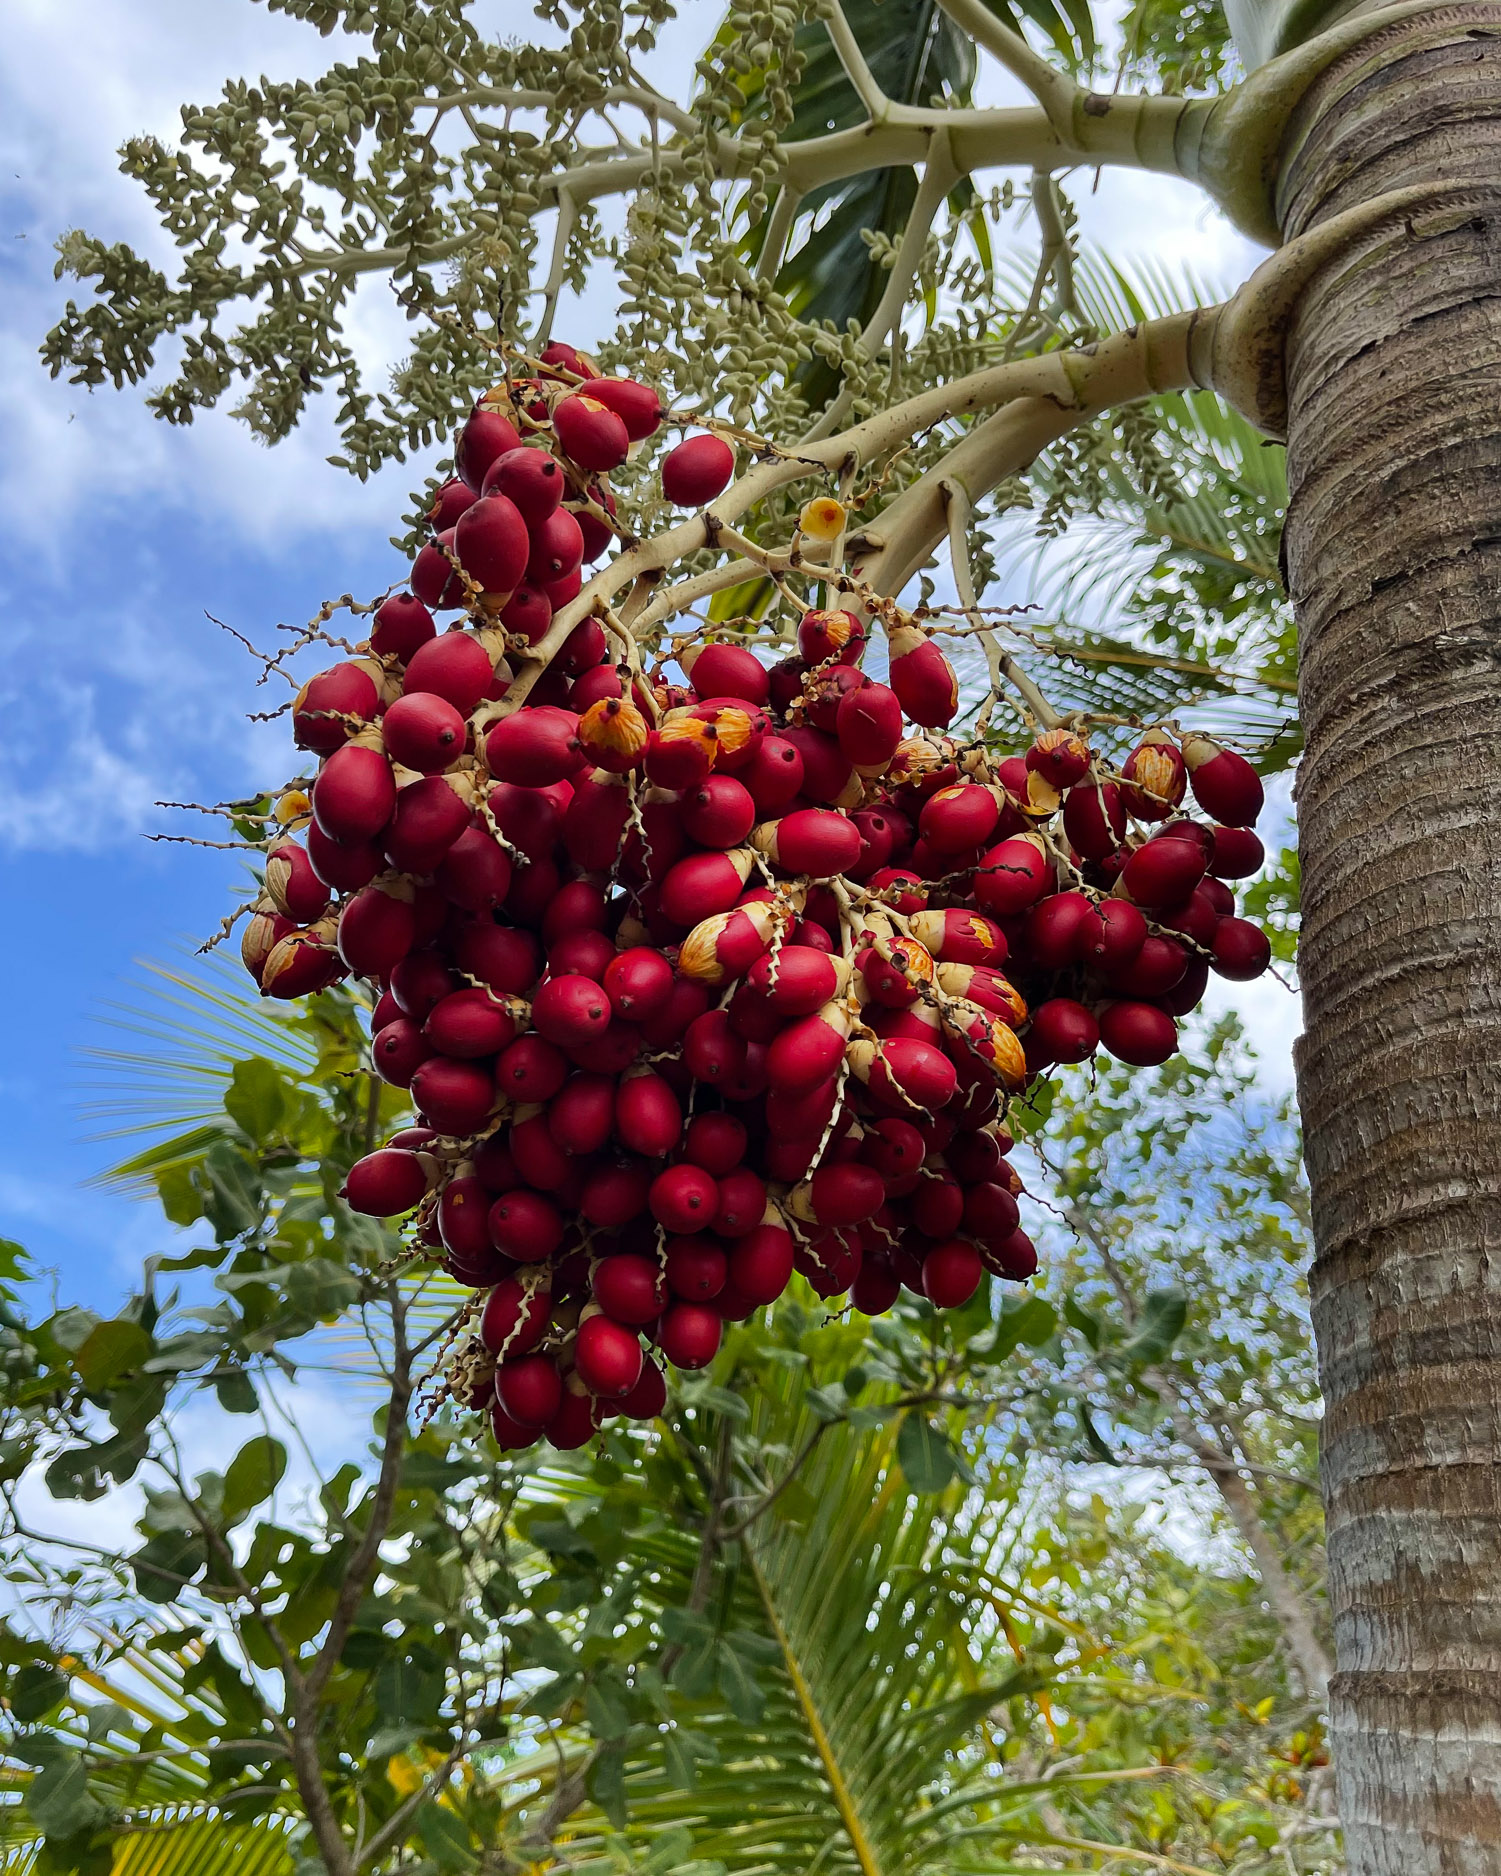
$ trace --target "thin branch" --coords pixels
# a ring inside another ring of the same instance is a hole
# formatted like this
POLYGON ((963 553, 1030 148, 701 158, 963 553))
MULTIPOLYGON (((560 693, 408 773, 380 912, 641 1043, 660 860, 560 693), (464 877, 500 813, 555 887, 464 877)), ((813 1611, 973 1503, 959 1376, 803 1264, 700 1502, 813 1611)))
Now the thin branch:
POLYGON ((820 14, 836 53, 855 91, 873 123, 880 124, 891 103, 872 73, 851 27, 838 0, 823 0, 820 14))

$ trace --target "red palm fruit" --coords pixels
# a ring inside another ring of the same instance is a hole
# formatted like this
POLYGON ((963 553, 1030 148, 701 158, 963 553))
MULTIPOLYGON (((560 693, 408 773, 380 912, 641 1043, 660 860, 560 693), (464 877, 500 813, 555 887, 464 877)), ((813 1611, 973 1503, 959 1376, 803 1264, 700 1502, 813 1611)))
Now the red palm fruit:
POLYGON ((576 678, 600 667, 608 649, 603 625, 593 617, 581 621, 568 636, 545 675, 550 677, 559 670, 570 677, 576 678))
POLYGON ((492 1238, 497 1248, 518 1262, 539 1263, 549 1259, 562 1240, 564 1225, 563 1216, 551 1199, 525 1186, 498 1196, 490 1208, 489 1223, 492 1238))
POLYGON ((428 1192, 436 1175, 435 1162, 415 1152, 387 1147, 366 1155, 351 1167, 340 1193, 354 1211, 383 1218, 410 1211, 428 1192))
POLYGON ((717 912, 729 911, 736 903, 753 866, 753 857, 749 849, 742 848, 724 852, 705 852, 690 854, 672 865, 661 880, 659 902, 663 915, 677 924, 688 928, 717 912))
POLYGON ((1120 886, 1126 896, 1149 911, 1173 911, 1184 905, 1206 872, 1205 856, 1196 842, 1179 839, 1152 840, 1131 854, 1121 874, 1120 886))
POLYGON ((853 1074, 870 1088, 872 1095, 893 1111, 932 1110, 943 1107, 954 1097, 958 1078, 953 1064, 942 1050, 927 1042, 899 1038, 878 1042, 861 1038, 849 1045, 848 1056, 853 1074))
POLYGON ((297 747, 328 755, 342 746, 361 726, 375 718, 379 699, 378 683, 366 663, 344 662, 314 675, 300 688, 292 707, 293 738, 297 747))
POLYGON ((495 1081, 502 1095, 516 1103, 547 1102, 561 1088, 567 1076, 568 1064, 560 1049, 540 1035, 527 1034, 520 1037, 503 1051, 495 1066, 495 1081))
POLYGON ((862 687, 851 689, 840 698, 833 725, 842 753, 853 766, 863 771, 878 773, 886 768, 901 741, 903 724, 901 704, 894 691, 884 684, 868 682, 862 687))
POLYGON ((381 750, 357 742, 344 745, 327 757, 310 793, 315 823, 330 840, 351 844, 374 840, 390 819, 396 803, 396 787, 389 762, 381 750))
POLYGON ((476 406, 458 436, 455 451, 456 466, 461 477, 475 492, 481 488, 487 471, 498 457, 520 446, 520 437, 513 424, 499 410, 482 400, 476 406))
POLYGON ((722 1113, 707 1113, 694 1116, 688 1123, 682 1152, 688 1162, 701 1168, 717 1179, 723 1179, 741 1165, 746 1155, 748 1135, 744 1122, 731 1115, 722 1113))
POLYGON ((423 949, 412 953, 395 966, 390 975, 390 990, 402 1013, 421 1024, 438 1002, 459 987, 444 957, 434 949, 423 949))
POLYGON ((837 736, 838 711, 844 698, 866 687, 869 681, 855 666, 836 664, 811 673, 805 683, 803 693, 803 710, 806 720, 824 733, 837 736))
POLYGON ((1104 1047, 1119 1060, 1134 1066, 1155 1066, 1167 1060, 1177 1048, 1176 1026, 1172 1017, 1154 1004, 1145 1001, 1125 1000, 1106 1005, 1099 1019, 1100 1035, 1104 1047))
POLYGON ((1201 734, 1193 733, 1185 738, 1182 752, 1194 798, 1214 819, 1228 827, 1247 828, 1254 824, 1264 804, 1263 784, 1250 763, 1242 756, 1201 734))
POLYGON ((585 763, 578 738, 579 719, 573 712, 550 705, 524 708, 494 725, 485 738, 485 758, 491 774, 498 780, 537 788, 568 779, 585 763))
POLYGON ((417 876, 431 875, 469 823, 469 809, 458 793, 439 776, 429 776, 403 787, 397 794, 395 810, 381 837, 381 853, 392 868, 417 876))
POLYGON ((540 1353, 530 1353, 503 1361, 496 1371, 495 1387, 500 1404, 512 1420, 525 1427, 540 1428, 556 1416, 562 1403, 563 1387, 560 1371, 551 1357, 540 1353))
POLYGON ((964 1187, 968 1188, 991 1181, 1001 1165, 1003 1156, 1000 1143, 994 1131, 972 1131, 955 1135, 945 1154, 951 1169, 964 1187))
POLYGON ((709 1238, 700 1236, 670 1238, 666 1246, 665 1273, 669 1288, 674 1296, 686 1301, 705 1302, 718 1295, 724 1287, 728 1265, 726 1252, 709 1238))
POLYGON ((390 971, 412 948, 415 935, 415 919, 412 904, 374 886, 364 888, 344 905, 338 920, 338 951, 348 969, 358 975, 377 976, 390 971))
POLYGON ((838 1100, 837 1082, 831 1077, 808 1089, 796 1091, 774 1089, 768 1094, 765 1111, 768 1130, 773 1139, 787 1140, 804 1139, 816 1144, 834 1111, 838 1100))
POLYGON ((1209 870, 1217 879, 1238 880, 1248 878, 1260 870, 1265 861, 1265 848, 1259 837, 1252 830, 1232 827, 1216 827, 1213 831, 1213 849, 1209 870))
POLYGON ((391 595, 378 606, 374 614, 370 639, 371 650, 382 657, 393 657, 403 663, 408 662, 418 649, 435 635, 436 627, 428 608, 410 593, 402 592, 391 595))
POLYGON ((461 631, 446 631, 420 648, 408 664, 404 680, 405 694, 429 693, 446 700, 465 720, 472 714, 494 680, 494 665, 490 654, 475 635, 461 631))
POLYGON ((628 833, 622 850, 621 869, 627 879, 636 885, 660 880, 688 845, 680 823, 678 797, 672 793, 654 788, 648 790, 644 798, 638 798, 639 813, 644 833, 633 830, 628 833))
POLYGON ((922 1137, 910 1123, 897 1118, 888 1118, 877 1121, 866 1133, 860 1150, 862 1159, 889 1183, 902 1180, 921 1169, 926 1151, 922 1137))
POLYGON ((1001 916, 1012 915, 1026 910, 1054 888, 1055 880, 1054 867, 1039 836, 1028 833, 1007 839, 983 853, 974 882, 974 894, 977 902, 986 910, 1001 916))
POLYGON ((860 780, 836 738, 809 726, 792 725, 783 731, 779 739, 791 745, 801 758, 803 767, 801 792, 808 799, 821 804, 854 804, 862 790, 860 780))
POLYGON ((482 1141, 473 1151, 472 1160, 476 1175, 493 1195, 514 1189, 524 1181, 508 1144, 498 1133, 482 1141))
POLYGON ((1184 906, 1174 913, 1157 913, 1156 922, 1165 930, 1182 934, 1191 944, 1207 948, 1211 945, 1221 914, 1205 886, 1216 882, 1203 881, 1196 887, 1184 906))
POLYGON ((497 617, 507 631, 519 635, 529 644, 535 644, 545 635, 553 615, 552 602, 542 587, 523 580, 512 592, 510 597, 499 610, 497 617))
POLYGON ((515 1357, 525 1353, 536 1346, 546 1332, 550 1319, 552 1300, 547 1282, 507 1275, 497 1283, 486 1299, 479 1323, 479 1335, 482 1343, 492 1354, 515 1357))
POLYGON ((846 815, 830 809, 814 808, 798 810, 757 830, 752 843, 770 862, 791 873, 826 878, 841 875, 858 860, 861 846, 860 831, 846 815))
POLYGON ((1221 880, 1212 876, 1207 876, 1196 890, 1196 894, 1202 895, 1218 916, 1234 916, 1236 909, 1236 903, 1233 890, 1221 880))
POLYGON ((566 974, 548 979, 536 990, 532 1005, 532 1024, 543 1038, 561 1048, 580 1048, 601 1037, 610 1023, 612 1012, 609 998, 600 984, 579 974, 566 974))
POLYGON ((801 694, 802 687, 810 668, 801 657, 791 656, 779 661, 768 669, 769 703, 776 712, 785 716, 801 694))
POLYGON ((591 1223, 602 1229, 616 1229, 643 1214, 646 1209, 650 1184, 650 1171, 638 1160, 623 1158, 596 1166, 587 1176, 578 1194, 578 1211, 591 1223))
POLYGON ((914 938, 902 937, 893 938, 877 937, 863 955, 860 968, 863 980, 873 1000, 885 1008, 895 1010, 909 1009, 915 1005, 923 987, 932 983, 935 976, 934 960, 926 948, 914 938))
POLYGON ((438 1210, 439 1231, 444 1247, 459 1258, 482 1258, 491 1252, 487 1218, 491 1196, 478 1179, 471 1175, 450 1179, 440 1195, 438 1210))
POLYGON ((670 1049, 684 1038, 695 1022, 708 1011, 711 996, 705 986, 675 978, 665 1003, 640 1020, 642 1040, 650 1050, 670 1049))
POLYGON ((497 1399, 489 1407, 489 1421, 491 1433, 496 1446, 503 1452, 525 1450, 535 1445, 540 1435, 539 1428, 522 1424, 509 1415, 497 1399))
POLYGON ((596 1432, 597 1403, 578 1375, 574 1373, 565 1378, 561 1403, 557 1414, 547 1422, 543 1430, 544 1436, 550 1445, 560 1451, 575 1451, 586 1445, 596 1432))
POLYGON ((1125 834, 1126 817, 1119 787, 1111 782, 1099 784, 1090 782, 1073 786, 1065 797, 1063 812, 1064 831, 1073 847, 1084 860, 1102 861, 1118 847, 1125 834))
MULTIPOLYGON (((1004 1186, 988 1181, 968 1185, 964 1195, 963 1228, 967 1233, 984 1242, 1002 1243, 1018 1227, 1019 1211, 1015 1197, 1004 1186)), ((985 1136, 966 1136, 971 1139, 985 1136)))
POLYGON ((1194 957, 1189 960, 1183 975, 1173 987, 1155 1000, 1174 1017, 1186 1015, 1198 1006, 1207 988, 1211 963, 1205 959, 1194 957))
POLYGON ((740 846, 756 821, 756 804, 751 794, 741 781, 730 775, 711 774, 695 788, 683 794, 682 824, 689 838, 704 847, 722 850, 740 846))
POLYGON ((530 530, 544 522, 559 506, 567 487, 566 476, 561 464, 543 447, 531 445, 516 448, 497 457, 486 472, 481 488, 482 496, 503 495, 513 503, 530 530))
POLYGON ((283 840, 269 851, 266 862, 264 880, 265 890, 279 914, 297 924, 310 924, 327 912, 330 896, 328 886, 316 875, 306 849, 293 840, 283 840))
MULTIPOLYGON (((575 515, 583 535, 583 560, 591 565, 618 539, 617 534, 605 519, 591 512, 581 502, 575 501, 567 504, 575 515)), ((615 497, 596 480, 589 485, 588 498, 613 519, 618 513, 615 497)))
POLYGON ((476 1131, 488 1116, 495 1102, 495 1085, 487 1066, 435 1054, 417 1068, 410 1084, 414 1103, 427 1124, 448 1136, 461 1137, 476 1131))
POLYGON ((593 1297, 608 1317, 618 1324, 640 1325, 652 1321, 662 1312, 667 1300, 666 1284, 655 1257, 626 1252, 602 1258, 595 1264, 591 1281, 593 1297))
POLYGON ((553 424, 563 449, 572 461, 585 469, 606 473, 624 463, 629 453, 630 437, 624 421, 618 414, 590 396, 575 393, 559 401, 552 411, 553 424))
POLYGON ((678 506, 702 507, 723 492, 733 478, 735 467, 734 451, 728 442, 714 435, 700 435, 686 439, 668 453, 661 464, 661 486, 666 499, 678 506))
POLYGON ((431 1047, 442 1054, 464 1059, 475 1059, 496 1054, 515 1039, 517 1033, 516 1012, 482 988, 466 987, 442 999, 431 1011, 424 1026, 424 1034, 431 1047))
POLYGON ((1187 772, 1182 754, 1170 736, 1162 730, 1151 730, 1123 762, 1122 773, 1129 785, 1122 789, 1123 804, 1129 814, 1148 822, 1164 821, 1182 802, 1186 786, 1187 772))
POLYGON ((718 1351, 722 1334, 722 1318, 716 1310, 706 1305, 680 1301, 672 1303, 661 1319, 655 1339, 664 1356, 678 1368, 691 1371, 709 1366, 718 1351))
MULTIPOLYGON (((576 516, 566 508, 555 508, 542 522, 533 525, 529 532, 530 548, 523 570, 527 580, 539 585, 546 591, 578 570, 583 559, 584 537, 576 516)), ((598 628, 602 642, 603 628, 598 628)))
POLYGON ((747 978, 748 986, 784 1019, 811 1015, 825 1005, 840 990, 843 972, 828 954, 803 944, 784 944, 776 954, 762 956, 751 966, 747 978))
POLYGON ((601 932, 589 930, 570 932, 553 942, 548 953, 548 972, 552 977, 575 973, 602 983, 605 971, 616 955, 612 941, 601 932))
POLYGON ((1262 975, 1270 966, 1271 950, 1267 934, 1250 921, 1236 917, 1220 918, 1213 935, 1213 968, 1216 974, 1233 981, 1250 981, 1262 975))
POLYGON ((396 1020, 404 1013, 387 988, 381 994, 376 1002, 370 1017, 369 1026, 370 1034, 373 1036, 388 1023, 396 1020))
POLYGON ((456 528, 449 528, 442 531, 435 542, 428 542, 418 552, 409 577, 413 592, 419 602, 436 611, 454 610, 466 604, 465 585, 454 565, 456 528))
POLYGON ((966 1000, 999 1017, 1014 1028, 1026 1020, 1028 1012, 1025 1000, 1011 982, 1000 972, 986 966, 944 964, 937 967, 935 976, 938 987, 948 995, 966 1000))
POLYGON ((432 502, 427 512, 428 525, 437 533, 454 526, 462 515, 475 500, 475 492, 460 478, 455 477, 442 484, 435 490, 432 502))
POLYGON ((1067 891, 1053 894, 1032 907, 1025 918, 1026 953, 1033 966, 1048 971, 1059 971, 1080 960, 1095 926, 1093 902, 1082 892, 1067 891))
POLYGON ((748 649, 720 642, 683 653, 681 662, 700 699, 716 696, 737 698, 758 706, 765 706, 770 698, 767 669, 748 649))
POLYGON ((663 788, 684 789, 695 787, 708 776, 718 754, 717 740, 708 724, 686 714, 669 717, 650 733, 644 759, 646 773, 654 784, 663 788))
POLYGON ((622 419, 631 442, 643 441, 650 437, 660 425, 665 414, 660 398, 655 388, 630 379, 595 376, 588 383, 586 396, 603 404, 622 419))
POLYGON ((958 683, 951 664, 935 642, 916 626, 905 624, 888 633, 890 684, 910 720, 926 728, 943 728, 951 722, 958 708, 958 683))
POLYGON ((799 1269, 818 1296, 828 1299, 846 1292, 858 1276, 863 1257, 861 1248, 854 1234, 829 1230, 815 1233, 797 1261, 799 1269))
POLYGON ((533 863, 516 869, 504 910, 512 921, 535 928, 540 925, 548 907, 561 886, 561 876, 557 866, 551 860, 533 863))
POLYGON ((647 1021, 665 1009, 673 993, 673 966, 659 950, 637 945, 615 955, 605 969, 602 981, 615 1013, 621 1018, 640 1023, 647 1021))
POLYGON ((376 1072, 390 1085, 408 1087, 417 1068, 435 1052, 423 1034, 420 1025, 405 1017, 399 1017, 383 1025, 372 1037, 371 1056, 376 1072))
POLYGON ((726 1010, 710 1010, 696 1017, 688 1027, 683 1039, 683 1060, 694 1079, 714 1085, 723 1085, 738 1076, 746 1066, 748 1043, 732 1029, 726 1010))
POLYGON ((600 699, 589 706, 578 719, 577 739, 590 763, 611 773, 623 774, 639 766, 643 760, 651 732, 645 716, 632 699, 621 697, 600 699))
POLYGON ((885 1198, 885 1185, 880 1173, 874 1167, 856 1162, 825 1164, 816 1171, 806 1185, 795 1188, 787 1203, 793 1215, 827 1228, 837 1228, 860 1223, 874 1216, 885 1198))
POLYGON ((567 784, 555 784, 548 788, 526 787, 500 781, 489 788, 487 796, 489 809, 506 840, 530 861, 549 859, 561 834, 566 803, 559 803, 558 794, 566 789, 567 784))
POLYGON ((414 948, 425 948, 434 944, 446 931, 453 916, 453 908, 435 882, 412 882, 413 906, 415 925, 414 948))
POLYGON ((818 1146, 818 1136, 802 1136, 791 1140, 772 1139, 766 1142, 762 1155, 763 1168, 769 1178, 793 1185, 806 1176, 811 1168, 818 1146))
POLYGON ((631 802, 627 788, 599 769, 579 780, 563 817, 562 840, 570 860, 587 871, 606 871, 613 865, 628 826, 631 802))
POLYGON ((1009 948, 1004 933, 992 919, 959 909, 941 911, 918 911, 909 919, 911 932, 938 963, 987 965, 999 969, 1006 963, 1009 948))
POLYGON ((546 1112, 547 1126, 553 1140, 563 1153, 576 1157, 585 1157, 600 1150, 610 1138, 614 1125, 616 1087, 612 1077, 595 1073, 576 1073, 549 1102, 546 1112))
POLYGON ((1137 958, 1148 935, 1146 920, 1138 908, 1124 899, 1112 898, 1095 903, 1085 924, 1079 947, 1079 959, 1094 968, 1107 973, 1126 968, 1137 958))
POLYGON ((939 1162, 925 1167, 909 1202, 909 1213, 915 1226, 928 1237, 941 1239, 950 1236, 957 1229, 963 1213, 964 1199, 963 1191, 951 1172, 939 1162))
POLYGON ((922 838, 935 853, 945 857, 971 852, 988 841, 1000 816, 1000 803, 992 789, 976 783, 967 782, 939 789, 927 797, 921 809, 918 825, 922 838))
POLYGON ((1098 1046, 1100 1035, 1098 1022, 1084 1005, 1072 999, 1060 997, 1047 1000, 1034 1009, 1027 1039, 1029 1060, 1034 1050, 1045 1054, 1051 1062, 1074 1063, 1088 1059, 1098 1046))
POLYGON ((660 1415, 666 1404, 667 1392, 665 1379, 660 1368, 649 1358, 644 1358, 640 1377, 629 1392, 615 1401, 613 1411, 626 1417, 637 1420, 651 1420, 660 1415))
POLYGON ((733 1239, 743 1236, 760 1225, 766 1206, 766 1185, 757 1173, 745 1167, 739 1167, 718 1179, 718 1202, 713 1221, 713 1229, 720 1238, 733 1239))
MULTIPOLYGON (((618 1320, 610 1313, 588 1317, 580 1326, 574 1348, 575 1371, 580 1382, 599 1400, 623 1401, 641 1380, 644 1358, 638 1336, 624 1323, 648 1318, 626 1317, 618 1320)), ((596 1271, 596 1286, 606 1267, 620 1260, 605 1259, 596 1271)))
POLYGON ((468 976, 479 979, 499 996, 519 995, 531 989, 540 974, 541 958, 537 941, 531 934, 482 921, 465 927, 456 941, 454 955, 457 967, 468 976))
POLYGON ((866 640, 866 628, 856 615, 847 611, 814 609, 804 613, 798 632, 799 655, 807 665, 816 666, 836 657, 847 663, 857 662, 866 640))
POLYGON ((446 700, 430 693, 416 692, 398 697, 388 708, 382 720, 382 735, 391 759, 424 775, 436 775, 464 753, 467 730, 466 722, 446 700))
POLYGON ((1154 998, 1165 994, 1182 980, 1188 961, 1188 953, 1178 941, 1150 934, 1131 963, 1111 973, 1107 981, 1113 992, 1129 997, 1154 998))
POLYGON ((1024 763, 1028 770, 1039 775, 1055 790, 1060 792, 1080 781, 1087 774, 1090 757, 1088 746, 1076 733, 1065 728, 1045 730, 1038 735, 1025 754, 1024 763))
POLYGON ((790 1233, 782 1226, 762 1224, 734 1244, 729 1252, 727 1284, 759 1307, 773 1302, 782 1294, 791 1278, 794 1266, 794 1243, 790 1233))
POLYGON ((586 354, 581 353, 568 343, 552 339, 539 355, 542 364, 558 367, 576 377, 593 380, 600 375, 586 354))
POLYGON ((881 897, 882 902, 909 917, 922 911, 927 907, 928 888, 916 873, 906 867, 880 866, 865 882, 866 890, 881 897))
POLYGON ((780 919, 772 905, 754 903, 711 916, 697 924, 681 943, 677 965, 680 976, 705 984, 716 985, 739 978, 769 949, 780 919))
POLYGON ((850 1288, 850 1302, 858 1312, 868 1317, 884 1315, 894 1304, 902 1288, 901 1281, 887 1260, 879 1256, 867 1253, 862 1260, 861 1267, 850 1288))
MULTIPOLYGON (((576 568, 570 573, 553 581, 544 582, 542 589, 555 615, 580 594, 583 583, 582 569, 576 568)), ((549 697, 546 701, 561 701, 549 697)), ((539 689, 543 680, 539 680, 539 689)))
POLYGON ((470 912, 483 913, 499 907, 506 902, 513 882, 513 866, 506 852, 483 826, 471 825, 453 843, 435 870, 436 883, 450 902, 470 912))
POLYGON ((849 1012, 839 1002, 830 1002, 815 1014, 791 1022, 770 1046, 767 1057, 767 1076, 772 1087, 783 1093, 798 1093, 813 1088, 833 1075, 845 1052, 850 1026, 849 1012))
MULTIPOLYGON (((827 956, 833 956, 835 951, 834 940, 826 926, 813 919, 805 917, 796 921, 791 932, 792 941, 800 946, 816 950, 827 956)), ((819 889, 815 887, 809 892, 809 904, 813 902, 817 896, 819 889)))
POLYGON ((765 709, 739 698, 714 697, 687 706, 689 717, 706 725, 715 746, 714 766, 722 773, 736 773, 749 765, 760 742, 771 729, 771 717, 765 709))
POLYGON ((881 809, 862 809, 854 812, 850 817, 860 835, 861 845, 858 859, 849 870, 849 876, 858 882, 868 880, 875 872, 888 864, 896 845, 897 829, 893 818, 881 809))
POLYGON ((631 1069, 622 1079, 614 1098, 613 1130, 621 1145, 648 1160, 662 1157, 676 1149, 682 1132, 682 1113, 678 1099, 665 1079, 651 1067, 631 1069))
POLYGON ((604 893, 598 885, 586 880, 573 880, 560 887, 548 906, 541 925, 544 942, 555 942, 567 934, 581 930, 604 931, 609 923, 609 907, 604 893))
POLYGON ((958 1309, 973 1296, 984 1273, 980 1252, 971 1244, 962 1238, 948 1238, 927 1253, 922 1266, 923 1293, 939 1309, 958 1309))
POLYGON ((307 850, 312 869, 322 882, 337 891, 353 891, 370 882, 382 869, 382 850, 369 840, 346 842, 332 839, 313 821, 306 829, 307 850))
POLYGON ((602 1037, 568 1053, 574 1066, 614 1077, 619 1076, 635 1062, 643 1046, 639 1028, 613 1018, 602 1037))
POLYGON ((530 540, 527 525, 516 506, 505 495, 491 494, 475 502, 454 526, 453 548, 467 576, 485 592, 510 594, 528 570, 530 540))
POLYGON ((718 1188, 713 1178, 701 1168, 682 1163, 659 1174, 652 1183, 648 1197, 648 1204, 654 1217, 670 1233, 682 1235, 712 1226, 718 1206, 718 1188))

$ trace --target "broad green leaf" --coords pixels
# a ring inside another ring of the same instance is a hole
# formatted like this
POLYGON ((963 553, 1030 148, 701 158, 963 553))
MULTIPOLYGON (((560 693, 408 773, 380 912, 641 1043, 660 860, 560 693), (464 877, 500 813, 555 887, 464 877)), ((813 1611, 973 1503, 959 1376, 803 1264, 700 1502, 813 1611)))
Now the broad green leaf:
POLYGON ((926 1493, 940 1491, 960 1474, 958 1460, 946 1433, 918 1409, 911 1409, 904 1415, 898 1432, 896 1450, 903 1474, 913 1490, 926 1493))
POLYGON ((286 1449, 280 1442, 262 1434, 251 1440, 236 1454, 225 1474, 223 1500, 223 1518, 227 1527, 238 1524, 250 1511, 273 1493, 286 1471, 288 1460, 286 1449))
POLYGON ((99 1324, 76 1350, 73 1357, 74 1365, 90 1393, 100 1393, 128 1370, 141 1366, 153 1350, 152 1338, 138 1323, 122 1319, 114 1319, 99 1324))
POLYGON ((281 1128, 288 1109, 288 1091, 283 1077, 274 1064, 262 1057, 255 1057, 235 1065, 224 1101, 225 1109, 250 1139, 257 1143, 264 1143, 281 1128))

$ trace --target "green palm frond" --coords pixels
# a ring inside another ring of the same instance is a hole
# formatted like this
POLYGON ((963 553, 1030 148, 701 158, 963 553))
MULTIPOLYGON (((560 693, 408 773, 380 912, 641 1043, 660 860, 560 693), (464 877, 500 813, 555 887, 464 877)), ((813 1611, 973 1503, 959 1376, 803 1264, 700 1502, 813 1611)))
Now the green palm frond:
MULTIPOLYGON (((167 1811, 134 1821, 115 1838, 111 1876, 291 1876, 293 1858, 287 1839, 289 1826, 264 1823, 249 1824, 215 1815, 167 1811)), ((41 1850, 40 1838, 0 1848, 0 1876, 34 1876, 41 1850)))

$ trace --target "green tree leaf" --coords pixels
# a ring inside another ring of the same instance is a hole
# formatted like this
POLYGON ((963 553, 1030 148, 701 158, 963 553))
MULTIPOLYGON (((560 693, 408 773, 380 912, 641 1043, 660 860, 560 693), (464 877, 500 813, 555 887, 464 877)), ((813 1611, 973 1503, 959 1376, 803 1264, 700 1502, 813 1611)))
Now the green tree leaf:
POLYGON ((285 1448, 278 1440, 261 1434, 244 1445, 231 1462, 225 1475, 222 1510, 226 1528, 241 1523, 248 1512, 272 1495, 287 1470, 288 1456, 285 1448))

